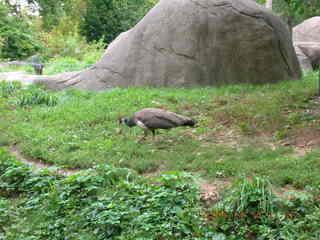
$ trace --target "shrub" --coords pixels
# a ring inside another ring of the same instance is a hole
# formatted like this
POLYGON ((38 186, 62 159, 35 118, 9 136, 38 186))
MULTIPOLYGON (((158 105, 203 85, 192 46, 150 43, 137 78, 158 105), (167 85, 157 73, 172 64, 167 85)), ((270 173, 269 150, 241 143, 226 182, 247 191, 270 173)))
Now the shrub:
MULTIPOLYGON (((91 169, 68 177, 57 176, 49 172, 44 173, 34 173, 31 168, 17 162, 4 151, 0 149, 0 191, 18 192, 21 199, 19 205, 9 214, 0 214, 0 223, 3 223, 4 230, 0 229, 0 233, 6 239, 98 239, 209 239, 213 239, 214 233, 203 221, 197 189, 190 180, 190 176, 182 173, 176 173, 159 178, 157 184, 151 184, 144 179, 138 177, 128 169, 111 167, 107 165, 98 166, 95 170, 91 169), (7 217, 12 218, 9 223, 7 217)), ((0 209, 4 206, 0 200, 0 209)))
POLYGON ((103 38, 105 42, 109 43, 113 40, 122 32, 126 31, 135 25, 156 2, 152 0, 112 0, 108 1, 94 0, 87 0, 87 11, 84 12, 83 16, 83 20, 80 24, 80 30, 83 35, 86 36, 87 40, 90 41, 98 40, 103 38))
POLYGON ((41 43, 36 39, 36 35, 27 21, 27 20, 22 17, 19 17, 14 14, 10 13, 9 9, 4 3, 0 3, 0 46, 0 58, 7 59, 20 59, 31 55, 39 51, 42 47, 41 43))
POLYGON ((105 48, 105 44, 100 41, 89 44, 86 42, 85 38, 81 36, 76 32, 64 33, 60 29, 56 28, 50 32, 41 34, 40 38, 44 43, 45 49, 42 54, 45 59, 64 57, 72 58, 76 59, 80 61, 86 61, 87 57, 91 58, 91 63, 94 55, 94 63, 100 58, 105 48))

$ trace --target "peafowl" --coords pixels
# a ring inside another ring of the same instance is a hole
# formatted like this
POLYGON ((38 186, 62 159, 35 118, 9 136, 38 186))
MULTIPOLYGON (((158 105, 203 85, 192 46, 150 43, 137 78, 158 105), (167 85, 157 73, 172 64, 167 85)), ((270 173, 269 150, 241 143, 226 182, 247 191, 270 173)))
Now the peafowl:
POLYGON ((125 124, 130 127, 138 126, 144 130, 144 136, 140 140, 144 140, 151 131, 154 139, 157 129, 169 129, 181 126, 186 126, 195 127, 196 121, 188 117, 177 114, 173 112, 157 108, 145 108, 133 114, 133 116, 129 118, 120 118, 119 122, 122 124, 125 124))

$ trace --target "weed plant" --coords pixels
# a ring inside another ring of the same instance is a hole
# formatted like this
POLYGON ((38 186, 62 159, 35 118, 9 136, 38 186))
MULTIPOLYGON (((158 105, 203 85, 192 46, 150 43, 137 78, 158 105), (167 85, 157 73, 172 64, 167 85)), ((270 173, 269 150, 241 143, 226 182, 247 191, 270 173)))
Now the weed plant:
POLYGON ((209 211, 209 215, 216 227, 216 230, 226 235, 230 239, 244 240, 247 239, 271 239, 275 240, 286 239, 318 239, 320 235, 319 229, 317 226, 320 222, 320 213, 318 191, 313 192, 313 195, 309 193, 300 193, 292 192, 285 196, 279 197, 274 194, 271 189, 271 184, 265 179, 259 177, 255 177, 251 180, 244 178, 231 190, 225 193, 224 200, 209 211))
POLYGON ((45 105, 49 107, 54 106, 58 103, 58 97, 54 94, 46 91, 41 88, 37 87, 33 87, 31 86, 26 90, 22 90, 19 95, 17 95, 16 103, 22 107, 26 106, 35 105, 45 105))
POLYGON ((12 95, 12 94, 18 90, 20 90, 22 86, 21 83, 17 82, 0 82, 0 96, 4 98, 6 98, 12 95))

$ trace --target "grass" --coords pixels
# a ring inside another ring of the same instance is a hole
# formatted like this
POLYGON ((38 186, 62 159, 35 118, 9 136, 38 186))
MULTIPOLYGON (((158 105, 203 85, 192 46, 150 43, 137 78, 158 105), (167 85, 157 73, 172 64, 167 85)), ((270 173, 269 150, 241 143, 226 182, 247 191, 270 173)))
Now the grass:
POLYGON ((79 91, 70 89, 59 93, 46 93, 44 99, 53 99, 54 104, 39 101, 32 104, 17 104, 24 98, 32 99, 35 91, 39 95, 40 89, 17 89, 15 93, 0 97, 0 129, 0 145, 7 146, 15 144, 25 156, 51 164, 72 168, 86 168, 101 164, 106 164, 133 169, 140 174, 157 173, 175 170, 199 173, 210 180, 219 177, 236 177, 240 175, 251 175, 269 176, 272 183, 279 185, 293 184, 298 187, 320 184, 320 178, 318 173, 320 149, 316 147, 302 157, 295 155, 296 145, 283 146, 282 142, 296 139, 297 130, 307 128, 315 131, 319 129, 320 119, 317 111, 318 105, 309 100, 316 94, 316 73, 307 75, 302 81, 290 81, 269 85, 235 85, 216 88, 170 89, 139 88, 117 89, 99 93, 79 91), (136 142, 143 132, 137 128, 131 129, 118 125, 118 117, 129 116, 136 111, 146 107, 162 107, 195 118, 198 122, 197 128, 179 128, 161 132, 153 142, 151 138, 142 143, 136 142))
POLYGON ((317 84, 316 73, 308 75, 301 81, 259 86, 255 85, 237 85, 214 88, 170 89, 139 88, 117 89, 106 92, 87 92, 71 89, 61 92, 44 91, 40 86, 23 86, 17 83, 0 83, 0 239, 93 239, 204 239, 319 239, 320 206, 319 191, 320 141, 320 116, 319 105, 315 96, 317 84), (197 119, 197 128, 178 128, 161 132, 155 140, 149 139, 141 144, 137 141, 142 134, 142 130, 118 125, 118 119, 146 107, 162 107, 197 119), (210 206, 201 201, 195 178, 201 177, 210 182, 217 178, 226 178, 236 184, 225 193, 218 204, 210 206), (34 171, 27 165, 18 161, 7 152, 11 148, 17 149, 27 158, 69 168, 91 168, 70 176, 63 176, 48 170, 34 171), (292 186, 305 190, 279 194, 279 186, 282 191, 292 186))
POLYGON ((29 64, 25 65, 19 66, 12 65, 9 65, 1 68, 0 71, 0 73, 5 72, 22 71, 30 73, 34 73, 33 67, 29 64))
MULTIPOLYGON (((85 69, 93 65, 92 61, 91 60, 84 62, 82 62, 78 60, 73 58, 64 57, 62 58, 58 58, 44 63, 44 67, 43 72, 44 75, 51 75, 60 73, 65 72, 77 71, 85 69)), ((29 64, 22 66, 7 66, 0 69, 0 73, 3 72, 9 72, 20 71, 25 72, 29 74, 36 74, 34 69, 31 64, 30 62, 29 64)))
MULTIPOLYGON (((80 55, 82 59, 78 59, 74 57, 56 57, 49 60, 40 62, 44 64, 43 74, 46 75, 58 74, 59 73, 66 72, 79 71, 90 67, 95 64, 99 60, 100 60, 104 52, 104 44, 101 42, 94 44, 90 45, 86 52, 80 55)), ((20 71, 25 72, 29 74, 36 74, 33 67, 30 61, 28 64, 20 66, 9 65, 1 68, 0 73, 5 72, 20 71)))

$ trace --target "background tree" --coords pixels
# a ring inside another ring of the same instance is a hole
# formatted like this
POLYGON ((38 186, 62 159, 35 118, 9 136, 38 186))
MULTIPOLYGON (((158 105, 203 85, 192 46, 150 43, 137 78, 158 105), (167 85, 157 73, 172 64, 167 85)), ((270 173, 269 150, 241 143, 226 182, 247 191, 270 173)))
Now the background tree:
POLYGON ((115 39, 120 33, 126 31, 136 24, 154 4, 156 1, 146 0, 87 0, 86 10, 83 15, 83 21, 81 22, 80 29, 81 33, 86 37, 88 41, 98 40, 102 38, 108 43, 115 39))
POLYGON ((320 14, 320 1, 318 0, 284 0, 287 5, 286 11, 286 15, 292 19, 293 24, 298 24, 302 22, 304 20, 315 16, 319 16, 320 14))
POLYGON ((30 25, 27 18, 26 18, 21 15, 17 15, 9 10, 13 8, 10 8, 6 3, 0 2, 0 31, 1 47, 0 58, 8 59, 12 59, 23 58, 31 55, 37 52, 41 49, 41 43, 35 39, 35 34, 30 25))
POLYGON ((256 0, 261 3, 266 3, 266 6, 268 6, 273 9, 273 11, 285 18, 287 21, 291 22, 292 26, 296 25, 309 18, 316 16, 320 16, 320 1, 318 0, 264 0, 256 0))
POLYGON ((39 14, 42 18, 43 28, 47 31, 51 30, 60 23, 62 17, 66 15, 66 9, 70 8, 70 1, 68 0, 28 0, 28 3, 38 9, 39 14))

